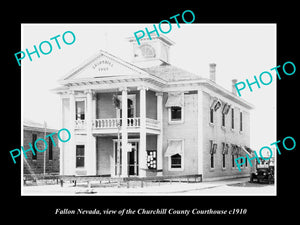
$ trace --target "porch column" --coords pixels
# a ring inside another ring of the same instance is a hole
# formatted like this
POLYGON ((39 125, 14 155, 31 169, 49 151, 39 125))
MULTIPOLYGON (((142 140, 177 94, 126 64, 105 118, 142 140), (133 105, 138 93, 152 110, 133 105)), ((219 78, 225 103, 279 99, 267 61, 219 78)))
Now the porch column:
POLYGON ((127 93, 127 87, 123 87, 119 90, 122 91, 122 117, 121 136, 121 140, 122 148, 121 146, 122 152, 121 151, 122 157, 122 171, 121 176, 123 177, 127 177, 128 175, 127 155, 127 145, 128 141, 127 122, 127 110, 128 106, 127 101, 128 98, 127 93))
MULTIPOLYGON (((59 148, 59 173, 60 175, 64 175, 64 153, 66 144, 62 142, 61 145, 63 147, 59 148)), ((64 113, 63 98, 63 93, 60 93, 60 97, 59 116, 59 128, 63 128, 64 126, 65 121, 63 121, 65 117, 64 113)))
POLYGON ((163 105, 162 107, 163 99, 163 93, 161 92, 157 93, 156 92, 157 100, 157 119, 159 123, 160 130, 160 134, 157 135, 157 170, 162 172, 158 172, 157 175, 162 175, 163 165, 163 151, 162 153, 163 147, 163 105))
POLYGON ((68 143, 69 143, 67 149, 65 149, 66 151, 66 159, 63 163, 65 164, 66 172, 65 174, 75 175, 76 163, 76 155, 75 136, 75 93, 74 91, 70 91, 69 94, 70 109, 69 110, 69 129, 71 136, 71 137, 68 143))
POLYGON ((85 91, 87 99, 86 114, 86 119, 85 117, 86 125, 87 140, 86 145, 86 160, 85 164, 87 169, 87 174, 90 175, 96 175, 96 155, 95 142, 95 138, 92 133, 92 129, 93 111, 93 100, 92 102, 93 96, 93 92, 92 90, 89 90, 85 91))
POLYGON ((139 176, 141 177, 145 177, 146 175, 146 168, 147 170, 146 163, 146 159, 147 155, 146 148, 146 90, 148 90, 148 88, 144 86, 142 86, 137 89, 140 90, 140 136, 139 155, 139 176))

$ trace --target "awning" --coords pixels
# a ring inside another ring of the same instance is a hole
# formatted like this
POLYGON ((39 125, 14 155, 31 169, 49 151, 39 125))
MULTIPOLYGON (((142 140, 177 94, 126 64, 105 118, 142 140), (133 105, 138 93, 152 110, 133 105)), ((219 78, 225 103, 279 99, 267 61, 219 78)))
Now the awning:
POLYGON ((211 154, 215 154, 216 152, 217 147, 217 143, 216 143, 212 141, 211 140, 210 153, 211 154))
POLYGON ((183 107, 184 105, 184 93, 180 92, 170 92, 172 93, 168 93, 168 97, 167 101, 165 105, 165 107, 183 107))
POLYGON ((232 148, 232 155, 237 155, 238 153, 238 146, 234 144, 231 144, 232 148))
POLYGON ((216 111, 222 106, 222 102, 217 98, 214 98, 214 99, 210 107, 212 110, 213 108, 215 112, 216 111))
POLYGON ((169 142, 167 149, 164 155, 166 157, 167 157, 178 154, 182 154, 182 141, 173 140, 169 142))
POLYGON ((227 143, 223 143, 222 155, 223 154, 228 154, 229 144, 227 143))
POLYGON ((228 114, 229 110, 231 107, 232 106, 227 103, 226 102, 223 108, 222 113, 226 115, 228 114))
POLYGON ((242 150, 244 151, 249 155, 251 155, 252 151, 251 149, 246 146, 242 147, 244 146, 241 146, 242 150))

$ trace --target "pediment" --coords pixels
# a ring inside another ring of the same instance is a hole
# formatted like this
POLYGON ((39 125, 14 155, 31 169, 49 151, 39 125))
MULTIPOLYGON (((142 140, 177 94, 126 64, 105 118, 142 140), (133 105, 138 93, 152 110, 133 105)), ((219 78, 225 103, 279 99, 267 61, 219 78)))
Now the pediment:
POLYGON ((85 79, 92 78, 118 77, 127 76, 138 76, 145 77, 148 73, 129 63, 104 51, 100 51, 97 55, 93 57, 85 63, 76 68, 76 69, 67 75, 61 80, 65 81, 69 81, 85 79))

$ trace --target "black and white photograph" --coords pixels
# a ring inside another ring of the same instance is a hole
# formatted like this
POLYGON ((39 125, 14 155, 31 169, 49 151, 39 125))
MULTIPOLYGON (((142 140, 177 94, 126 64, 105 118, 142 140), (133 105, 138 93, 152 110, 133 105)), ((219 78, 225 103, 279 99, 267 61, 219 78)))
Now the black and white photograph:
MULTIPOLYGON (((268 75, 258 76, 264 71, 271 71, 273 78, 277 74, 269 69, 276 67, 276 24, 180 24, 180 28, 172 22, 169 34, 162 34, 159 28, 151 24, 22 24, 22 49, 28 48, 27 56, 22 59, 23 147, 29 149, 28 143, 34 144, 38 138, 45 139, 37 142, 38 149, 43 151, 28 151, 21 161, 23 174, 22 195, 31 195, 137 195, 276 195, 276 151, 274 146, 258 151, 264 146, 268 146, 276 141, 276 79, 272 80, 268 75), (146 37, 138 39, 133 34, 138 31, 146 37), (66 143, 58 140, 59 135, 64 135, 63 140, 70 138, 66 143), (38 51, 49 53, 38 57, 38 51), (64 127, 70 132, 57 132, 64 127), (240 85, 247 84, 246 79, 249 85, 243 89, 240 85), (34 44, 38 50, 34 53, 34 44)), ((162 31, 169 29, 160 27, 162 31)))
POLYGON ((27 2, 26 7, 16 6, 10 8, 3 19, 4 55, 3 65, 6 69, 3 74, 3 100, 2 117, 4 136, 2 181, 4 205, 3 215, 8 218, 20 218, 33 223, 49 222, 58 223, 71 222, 100 224, 120 219, 124 223, 142 222, 161 223, 164 218, 170 224, 172 219, 188 223, 190 219, 199 224, 205 222, 214 223, 214 219, 221 219, 224 224, 249 221, 271 223, 285 217, 291 218, 297 216, 297 207, 290 205, 297 196, 298 153, 296 148, 297 134, 297 75, 295 5, 285 2, 266 6, 252 2, 236 4, 211 2, 205 5, 199 2, 194 7, 174 2, 168 5, 140 2, 136 5, 132 2, 114 3, 108 7, 104 2, 92 3, 88 2, 68 3, 66 8, 60 3, 34 5, 27 2))

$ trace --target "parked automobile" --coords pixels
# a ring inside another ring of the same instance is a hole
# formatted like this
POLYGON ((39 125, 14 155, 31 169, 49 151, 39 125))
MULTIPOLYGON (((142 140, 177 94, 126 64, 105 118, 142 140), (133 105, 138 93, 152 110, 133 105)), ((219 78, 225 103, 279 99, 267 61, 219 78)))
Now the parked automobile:
POLYGON ((257 162, 256 165, 256 170, 250 174, 250 182, 264 183, 268 183, 270 184, 274 183, 274 158, 272 158, 268 160, 264 160, 260 158, 260 163, 257 162))

